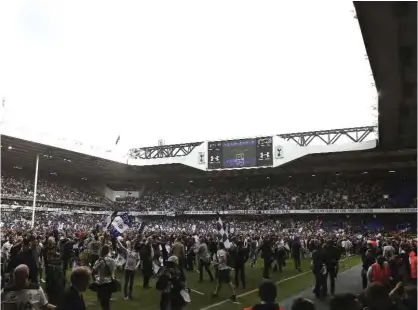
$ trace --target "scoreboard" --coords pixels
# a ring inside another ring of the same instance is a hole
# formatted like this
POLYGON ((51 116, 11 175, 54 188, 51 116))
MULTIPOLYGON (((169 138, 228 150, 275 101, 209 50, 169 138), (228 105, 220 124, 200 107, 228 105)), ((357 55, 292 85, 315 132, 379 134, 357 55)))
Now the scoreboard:
POLYGON ((219 141, 208 142, 208 170, 221 169, 226 169, 258 167, 268 167, 273 165, 273 137, 259 137, 261 138, 235 140, 219 141))

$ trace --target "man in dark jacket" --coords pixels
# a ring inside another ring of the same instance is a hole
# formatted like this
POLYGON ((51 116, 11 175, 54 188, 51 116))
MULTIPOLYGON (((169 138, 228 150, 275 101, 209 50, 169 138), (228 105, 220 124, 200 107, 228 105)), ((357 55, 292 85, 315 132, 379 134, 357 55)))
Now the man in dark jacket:
POLYGON ((54 236, 50 236, 47 240, 42 253, 45 269, 46 282, 45 286, 46 292, 48 296, 49 302, 55 305, 59 303, 63 294, 65 290, 65 280, 63 272, 63 265, 60 253, 57 246, 57 242, 58 238, 54 230, 54 236))
POLYGON ((276 301, 277 297, 277 287, 275 283, 270 280, 263 280, 260 285, 259 288, 258 294, 261 301, 261 303, 257 304, 252 307, 243 309, 246 310, 283 310, 276 301))
MULTIPOLYGON (((340 251, 332 240, 330 240, 325 244, 324 251, 327 270, 327 273, 326 277, 328 277, 329 275, 330 281, 330 291, 331 295, 334 295, 335 291, 335 280, 337 276, 337 272, 339 261, 341 256, 341 252, 340 251)), ((325 279, 324 288, 326 294, 327 291, 327 279, 325 279)))
POLYGON ((326 274, 326 259, 325 255, 324 250, 319 244, 316 244, 316 247, 312 254, 312 270, 315 277, 315 287, 313 292, 318 298, 325 295, 326 291, 326 279, 327 281, 326 274))
POLYGON ((174 310, 183 309, 185 305, 185 301, 181 294, 182 290, 186 290, 185 284, 186 280, 184 273, 179 271, 178 264, 178 258, 175 256, 170 256, 158 273, 158 279, 156 283, 156 289, 160 291, 160 309, 170 309, 174 310))
POLYGON ((296 270, 301 271, 301 245, 300 241, 298 237, 297 238, 296 236, 291 245, 292 256, 294 260, 296 270))
POLYGON ((9 264, 8 265, 8 272, 12 273, 15 268, 20 265, 24 265, 28 266, 29 270, 29 280, 34 283, 38 283, 38 266, 35 259, 30 247, 30 243, 29 239, 24 239, 22 245, 21 250, 16 255, 12 256, 9 264))
POLYGON ((241 280, 242 286, 245 290, 246 287, 245 270, 245 264, 248 259, 249 256, 248 249, 244 247, 244 245, 242 241, 238 241, 237 243, 236 254, 234 261, 235 275, 235 286, 239 288, 239 277, 241 280))
POLYGON ((86 308, 83 297, 82 293, 85 292, 88 286, 91 275, 89 269, 85 267, 78 267, 72 271, 70 281, 71 281, 71 285, 65 292, 62 299, 60 304, 58 304, 57 310, 85 310, 86 308))
POLYGON ((153 272, 152 267, 153 252, 152 243, 152 239, 148 237, 148 240, 141 246, 139 251, 140 255, 140 258, 142 262, 143 274, 143 288, 147 289, 150 288, 149 283, 150 280, 153 272))
POLYGON ((262 254, 263 262, 264 260, 263 277, 265 279, 269 279, 269 275, 271 264, 273 257, 273 253, 271 241, 270 239, 265 239, 259 250, 262 254))

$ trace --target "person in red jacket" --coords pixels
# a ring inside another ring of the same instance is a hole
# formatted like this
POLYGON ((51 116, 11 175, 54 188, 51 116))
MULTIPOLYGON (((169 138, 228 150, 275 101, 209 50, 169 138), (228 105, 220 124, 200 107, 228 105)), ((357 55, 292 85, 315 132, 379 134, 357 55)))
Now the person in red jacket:
POLYGON ((412 284, 416 285, 417 283, 417 257, 414 251, 412 249, 409 255, 409 259, 411 275, 411 280, 412 284))
POLYGON ((383 256, 378 256, 375 263, 370 266, 368 271, 367 276, 369 280, 369 283, 379 283, 386 286, 389 286, 390 282, 390 271, 388 263, 385 260, 383 256))
POLYGON ((284 310, 282 307, 281 309, 279 305, 276 301, 277 295, 277 288, 274 282, 270 280, 263 280, 260 285, 259 287, 258 294, 261 301, 260 303, 253 306, 253 307, 246 308, 243 310, 284 310))

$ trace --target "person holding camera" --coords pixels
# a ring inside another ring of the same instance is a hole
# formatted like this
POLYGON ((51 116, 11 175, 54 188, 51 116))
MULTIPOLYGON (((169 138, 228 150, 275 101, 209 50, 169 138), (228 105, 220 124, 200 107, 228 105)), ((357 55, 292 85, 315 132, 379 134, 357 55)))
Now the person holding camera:
POLYGON ((190 297, 185 289, 185 284, 186 280, 183 273, 180 271, 179 264, 179 260, 177 256, 172 256, 168 258, 168 259, 160 269, 158 273, 158 279, 156 283, 156 289, 161 292, 160 307, 161 310, 180 310, 184 308, 187 302, 190 302, 190 297))

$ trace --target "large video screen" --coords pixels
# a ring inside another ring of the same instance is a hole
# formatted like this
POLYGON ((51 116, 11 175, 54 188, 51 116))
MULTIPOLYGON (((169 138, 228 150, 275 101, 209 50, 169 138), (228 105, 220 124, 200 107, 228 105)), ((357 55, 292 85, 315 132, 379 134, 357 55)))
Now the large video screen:
POLYGON ((261 137, 261 138, 220 141, 208 142, 208 169, 227 169, 270 166, 273 165, 273 137, 261 137))

